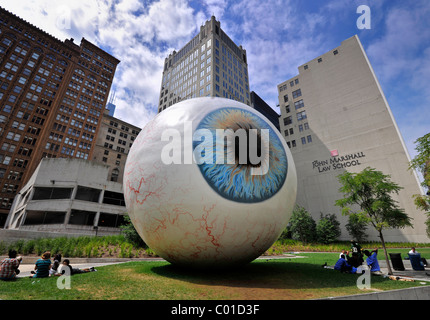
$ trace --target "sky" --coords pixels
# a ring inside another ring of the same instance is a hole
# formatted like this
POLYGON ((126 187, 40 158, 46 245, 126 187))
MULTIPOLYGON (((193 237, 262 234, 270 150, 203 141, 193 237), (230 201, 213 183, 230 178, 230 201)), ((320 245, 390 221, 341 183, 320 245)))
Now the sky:
POLYGON ((416 155, 414 141, 430 131, 430 18, 430 0, 258 0, 154 0, 0 0, 0 6, 10 11, 60 40, 73 38, 78 45, 82 37, 97 45, 121 61, 117 68, 111 91, 115 90, 116 117, 141 128, 156 115, 164 60, 174 50, 178 51, 199 32, 199 28, 214 15, 221 23, 221 27, 237 45, 242 45, 247 52, 250 90, 254 91, 279 113, 277 85, 297 75, 299 66, 339 46, 342 41, 357 34, 361 41, 383 90, 411 157, 416 155), (370 10, 370 29, 360 29, 356 24, 364 12, 356 10, 362 5, 367 5, 370 10))

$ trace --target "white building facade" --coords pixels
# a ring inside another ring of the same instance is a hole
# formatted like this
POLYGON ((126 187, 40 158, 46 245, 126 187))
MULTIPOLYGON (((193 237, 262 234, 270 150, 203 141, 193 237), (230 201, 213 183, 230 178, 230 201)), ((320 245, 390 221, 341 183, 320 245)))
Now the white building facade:
POLYGON ((123 222, 123 216, 126 210, 121 183, 109 181, 109 166, 98 163, 79 159, 57 158, 43 158, 29 181, 19 192, 15 198, 4 228, 21 230, 79 234, 88 235, 108 235, 120 233, 119 225, 123 222))
MULTIPOLYGON (((342 42, 340 46, 299 67, 298 75, 278 85, 279 103, 281 111, 280 130, 289 146, 296 164, 298 183, 297 203, 307 209, 317 222, 321 214, 336 214, 341 222, 343 239, 351 238, 344 226, 348 221, 341 213, 340 208, 334 205, 336 200, 342 198, 342 194, 338 191, 340 187, 337 176, 346 170, 350 172, 359 172, 369 166, 391 176, 391 180, 404 188, 394 197, 412 220, 413 228, 387 230, 384 234, 387 241, 412 242, 428 242, 424 224, 425 215, 414 206, 412 195, 422 193, 416 173, 408 169, 410 158, 390 108, 370 63, 358 37, 354 36, 342 42)), ((371 226, 366 230, 370 240, 380 240, 371 226)))

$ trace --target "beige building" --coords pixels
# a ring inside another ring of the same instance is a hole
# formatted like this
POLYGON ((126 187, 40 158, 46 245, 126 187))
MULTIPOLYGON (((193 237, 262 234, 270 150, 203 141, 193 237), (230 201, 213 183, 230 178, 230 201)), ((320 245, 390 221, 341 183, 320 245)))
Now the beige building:
MULTIPOLYGON (((392 113, 379 83, 358 37, 354 36, 342 42, 340 46, 299 67, 298 75, 278 85, 279 103, 281 111, 280 130, 292 152, 296 165, 298 180, 297 204, 305 207, 317 222, 321 213, 325 214, 334 213, 338 215, 342 227, 342 239, 350 239, 349 235, 345 228, 348 219, 340 214, 340 208, 334 205, 335 201, 341 198, 337 176, 345 170, 352 172, 358 172, 369 166, 390 175, 392 180, 404 188, 395 198, 413 220, 414 227, 397 230, 387 230, 384 234, 387 241, 428 242, 424 224, 425 216, 422 211, 417 210, 413 202, 412 195, 422 193, 416 173, 408 170, 410 158, 392 113)), ((380 240, 371 226, 366 230, 370 240, 380 240)))
POLYGON ((164 67, 158 107, 158 113, 176 103, 183 100, 198 97, 222 97, 235 100, 250 105, 250 95, 246 51, 241 46, 237 46, 225 33, 221 28, 221 24, 212 16, 200 29, 199 33, 179 51, 175 51, 166 58, 164 67))
POLYGON ((134 141, 141 129, 117 118, 111 116, 105 112, 102 118, 99 132, 97 136, 92 159, 91 160, 108 165, 109 169, 108 180, 122 183, 123 179, 124 169, 128 153, 134 141))
POLYGON ((119 60, 84 38, 78 44, 72 39, 60 40, 8 11, 0 7, 0 184, 0 227, 3 226, 16 194, 32 175, 42 158, 69 158, 90 159, 93 155, 95 138, 98 133, 103 112, 119 60))

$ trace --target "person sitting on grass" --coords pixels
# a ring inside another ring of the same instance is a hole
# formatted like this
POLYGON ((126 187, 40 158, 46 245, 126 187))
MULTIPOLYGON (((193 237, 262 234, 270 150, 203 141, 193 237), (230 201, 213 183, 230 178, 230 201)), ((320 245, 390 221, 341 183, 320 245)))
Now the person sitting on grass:
POLYGON ((22 260, 22 257, 17 257, 17 253, 16 251, 11 249, 8 253, 9 258, 6 258, 1 261, 0 266, 0 280, 12 280, 16 279, 16 275, 20 273, 19 266, 22 260))
POLYGON ((40 259, 37 260, 35 264, 35 270, 34 274, 29 277, 31 278, 44 278, 49 277, 49 271, 51 267, 51 261, 50 259, 51 255, 49 251, 48 251, 44 253, 43 253, 40 259))
POLYGON ((56 254, 53 259, 54 259, 54 261, 52 265, 50 270, 49 271, 49 275, 52 276, 58 273, 58 269, 60 265, 61 259, 62 258, 61 254, 56 254))
POLYGON ((369 267, 371 272, 381 272, 377 257, 378 249, 379 248, 377 248, 370 252, 367 250, 362 251, 364 252, 364 253, 367 257, 366 262, 369 267))
POLYGON ((69 259, 64 259, 64 261, 63 261, 60 273, 57 275, 71 275, 85 273, 90 272, 97 271, 94 267, 82 269, 77 268, 73 268, 70 264, 70 263, 69 259))
POLYGON ((341 255, 341 256, 336 263, 334 267, 334 270, 337 270, 341 272, 342 273, 350 273, 354 274, 357 272, 357 268, 354 267, 347 262, 345 255, 341 255))

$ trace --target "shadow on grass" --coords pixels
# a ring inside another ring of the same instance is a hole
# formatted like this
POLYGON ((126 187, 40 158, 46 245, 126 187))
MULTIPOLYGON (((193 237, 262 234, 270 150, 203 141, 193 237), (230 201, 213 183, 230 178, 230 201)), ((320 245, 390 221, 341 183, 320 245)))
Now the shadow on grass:
MULTIPOLYGON (((239 267, 227 269, 212 269, 206 270, 181 268, 174 265, 155 266, 150 270, 158 275, 195 284, 215 286, 254 288, 287 289, 320 289, 329 288, 334 289, 344 287, 355 289, 359 274, 344 274, 334 270, 322 268, 321 265, 309 264, 286 261, 267 261, 265 262, 255 262, 239 267)), ((372 276, 372 283, 386 281, 382 277, 372 276)))

